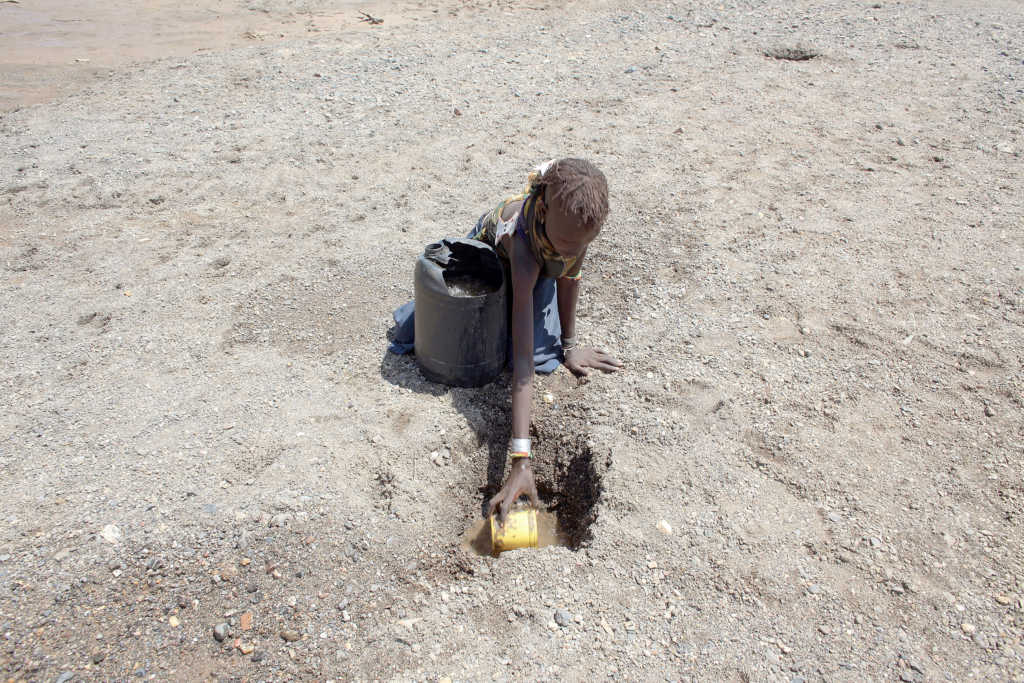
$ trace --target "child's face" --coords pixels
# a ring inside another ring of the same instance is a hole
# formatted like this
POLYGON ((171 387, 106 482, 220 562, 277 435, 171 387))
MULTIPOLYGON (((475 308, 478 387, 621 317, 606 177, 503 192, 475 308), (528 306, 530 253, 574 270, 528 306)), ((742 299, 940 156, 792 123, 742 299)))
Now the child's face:
POLYGON ((549 189, 545 189, 544 201, 545 213, 543 218, 547 237, 551 244, 562 257, 571 258, 580 256, 591 242, 595 239, 599 231, 599 227, 589 227, 585 225, 575 216, 565 210, 561 198, 553 198, 549 189))

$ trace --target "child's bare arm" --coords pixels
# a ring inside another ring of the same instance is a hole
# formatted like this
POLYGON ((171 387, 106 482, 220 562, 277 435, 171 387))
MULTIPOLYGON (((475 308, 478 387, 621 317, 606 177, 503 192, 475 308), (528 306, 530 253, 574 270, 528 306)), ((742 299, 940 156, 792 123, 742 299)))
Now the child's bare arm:
MULTIPOLYGON (((539 274, 539 266, 523 244, 513 236, 510 238, 513 300, 512 316, 513 368, 512 401, 512 438, 528 438, 532 398, 532 383, 535 370, 533 356, 533 290, 539 274)), ((500 518, 504 518, 512 504, 523 494, 527 495, 534 506, 540 506, 529 458, 518 458, 513 460, 509 476, 501 490, 490 500, 490 515, 500 506, 500 518)))
POLYGON ((579 280, 564 278, 557 280, 557 299, 566 367, 577 376, 587 376, 591 367, 607 372, 614 372, 622 367, 622 363, 603 350, 589 347, 580 347, 576 345, 576 334, 575 327, 576 311, 579 295, 579 280))
POLYGON ((532 382, 534 374, 533 347, 534 336, 533 323, 533 290, 539 274, 539 266, 521 243, 513 238, 509 241, 513 244, 511 257, 513 301, 511 322, 512 326, 513 368, 512 403, 512 438, 528 438, 532 395, 532 382))

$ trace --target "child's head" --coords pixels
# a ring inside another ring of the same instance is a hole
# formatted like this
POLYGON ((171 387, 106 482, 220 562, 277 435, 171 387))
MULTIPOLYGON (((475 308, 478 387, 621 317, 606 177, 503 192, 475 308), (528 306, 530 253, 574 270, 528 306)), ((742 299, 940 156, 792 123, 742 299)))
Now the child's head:
POLYGON ((565 158, 554 162, 545 170, 538 183, 544 187, 544 220, 548 238, 557 251, 564 256, 579 256, 597 235, 609 212, 607 182, 603 173, 589 161, 575 158, 565 158))

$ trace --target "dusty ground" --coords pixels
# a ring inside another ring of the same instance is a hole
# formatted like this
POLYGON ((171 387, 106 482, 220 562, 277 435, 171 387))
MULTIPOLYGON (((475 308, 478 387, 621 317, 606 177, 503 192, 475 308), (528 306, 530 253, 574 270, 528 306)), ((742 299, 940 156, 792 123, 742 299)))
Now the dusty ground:
MULTIPOLYGON (((851 680, 1024 680, 1024 403, 1023 143, 1024 7, 1015 2, 637 4, 544 2, 378 8, 385 21, 112 67, 53 100, 0 114, 0 391, 0 675, 17 680, 248 678, 851 680), (391 309, 411 297, 413 258, 429 239, 462 232, 537 161, 564 153, 591 157, 608 173, 614 211, 586 269, 581 335, 620 354, 628 370, 578 386, 565 372, 537 380, 537 428, 544 497, 572 531, 573 545, 487 558, 466 553, 459 539, 501 476, 508 378, 480 390, 448 389, 422 381, 413 360, 384 353, 391 309)), ((309 1, 231 6, 283 24, 331 6, 309 1)))

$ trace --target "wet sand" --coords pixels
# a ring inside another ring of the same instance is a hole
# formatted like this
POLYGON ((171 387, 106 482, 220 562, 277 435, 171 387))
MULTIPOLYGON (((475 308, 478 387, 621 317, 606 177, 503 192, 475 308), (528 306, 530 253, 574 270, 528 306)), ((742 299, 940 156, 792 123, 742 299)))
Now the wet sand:
MULTIPOLYGON (((477 519, 462 536, 462 545, 464 549, 481 556, 496 556, 501 553, 495 553, 492 545, 490 529, 490 518, 477 519)), ((567 540, 559 527, 556 514, 541 509, 537 514, 538 536, 537 549, 555 545, 566 546, 567 540)))

